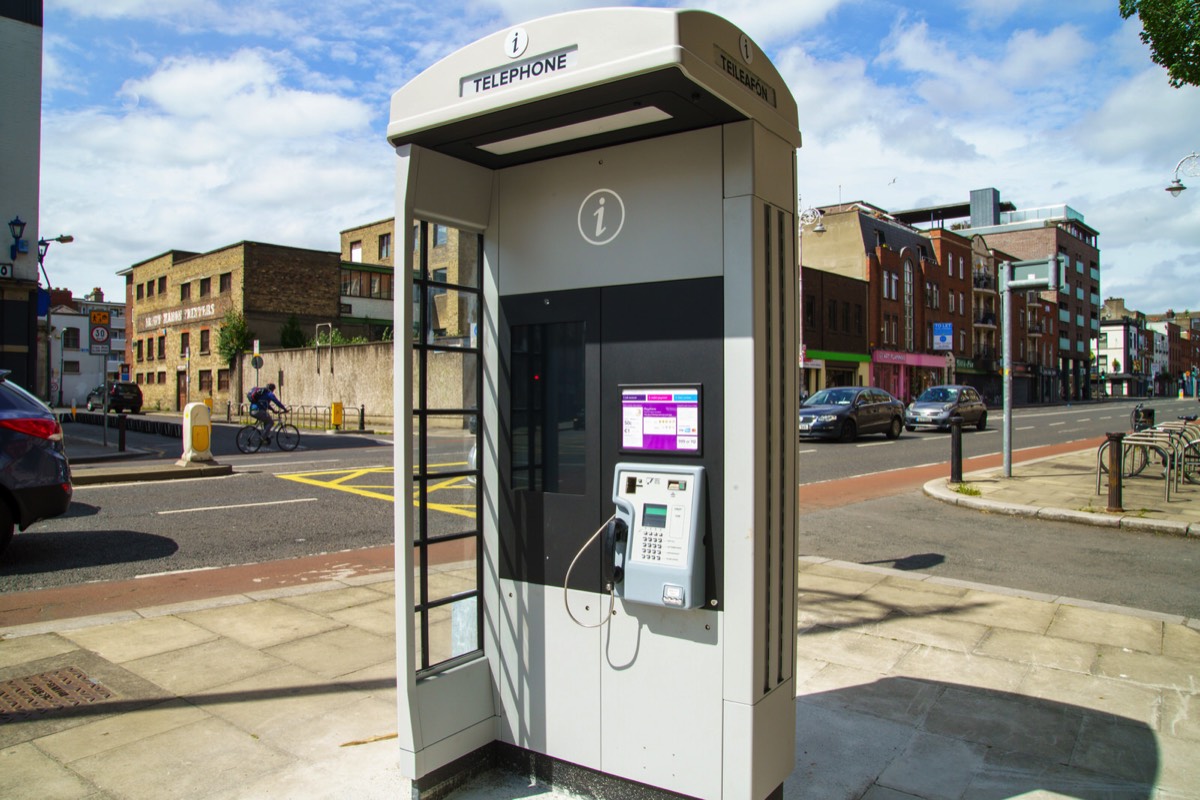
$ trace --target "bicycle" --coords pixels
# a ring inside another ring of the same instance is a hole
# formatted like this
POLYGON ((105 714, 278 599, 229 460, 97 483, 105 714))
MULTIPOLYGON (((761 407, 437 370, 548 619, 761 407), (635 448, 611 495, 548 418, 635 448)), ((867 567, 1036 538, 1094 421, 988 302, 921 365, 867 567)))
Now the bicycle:
POLYGON ((266 430, 264 423, 257 421, 241 428, 238 432, 236 439, 236 445, 241 452, 248 454, 257 452, 265 445, 269 447, 273 437, 280 450, 285 451, 295 450, 299 443, 300 434, 297 428, 293 425, 281 422, 273 426, 271 431, 266 430))

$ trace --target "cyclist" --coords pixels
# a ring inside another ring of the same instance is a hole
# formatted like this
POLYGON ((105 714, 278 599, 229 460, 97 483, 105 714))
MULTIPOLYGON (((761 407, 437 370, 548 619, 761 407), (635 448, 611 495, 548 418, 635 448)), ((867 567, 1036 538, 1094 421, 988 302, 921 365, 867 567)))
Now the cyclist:
POLYGON ((252 400, 249 413, 263 425, 264 432, 268 435, 272 432, 275 422, 270 412, 273 404, 281 413, 286 413, 290 410, 283 405, 275 394, 276 384, 268 383, 266 387, 252 400))

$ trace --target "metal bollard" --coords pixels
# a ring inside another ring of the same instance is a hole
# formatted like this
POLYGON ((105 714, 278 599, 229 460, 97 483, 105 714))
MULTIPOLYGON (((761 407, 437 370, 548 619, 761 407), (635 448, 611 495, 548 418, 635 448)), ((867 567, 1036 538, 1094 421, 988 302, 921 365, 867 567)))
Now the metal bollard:
POLYGON ((126 414, 123 413, 118 415, 117 425, 118 429, 118 452, 126 452, 126 414))
POLYGON ((1124 437, 1124 432, 1106 432, 1108 451, 1108 504, 1106 510, 1110 512, 1123 512, 1122 483, 1123 455, 1122 441, 1124 437))
POLYGON ((950 418, 951 450, 951 483, 962 483, 962 417, 957 415, 950 418))
POLYGON ((229 423, 232 419, 232 400, 227 400, 226 422, 229 423))
POLYGON ((359 414, 359 431, 365 431, 365 404, 360 405, 359 414))

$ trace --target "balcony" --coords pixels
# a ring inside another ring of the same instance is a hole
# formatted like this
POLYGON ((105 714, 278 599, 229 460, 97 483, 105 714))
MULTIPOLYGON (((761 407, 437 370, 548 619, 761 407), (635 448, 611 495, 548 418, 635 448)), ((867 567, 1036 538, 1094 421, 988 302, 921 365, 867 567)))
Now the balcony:
POLYGON ((1032 338, 1040 338, 1045 332, 1045 324, 1039 321, 1040 322, 1030 322, 1027 328, 1027 335, 1032 338))
POLYGON ((975 291, 982 292, 995 292, 996 288, 996 278, 988 272, 977 271, 972 274, 972 284, 975 291))
POLYGON ((975 327, 997 328, 997 319, 995 313, 991 312, 975 312, 973 323, 975 327))

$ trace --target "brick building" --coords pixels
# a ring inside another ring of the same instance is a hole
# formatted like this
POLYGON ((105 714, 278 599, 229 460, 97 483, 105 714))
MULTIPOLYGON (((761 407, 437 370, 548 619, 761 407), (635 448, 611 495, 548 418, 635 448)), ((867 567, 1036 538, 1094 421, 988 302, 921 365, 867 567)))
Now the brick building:
POLYGON ((806 266, 802 275, 803 313, 802 343, 804 352, 802 394, 806 396, 826 387, 866 385, 870 379, 870 358, 866 337, 868 294, 868 285, 866 281, 806 266))
MULTIPOLYGON (((280 346, 282 329, 294 313, 304 331, 313 331, 318 323, 337 323, 339 314, 340 260, 338 253, 244 241, 202 254, 173 250, 138 263, 121 272, 126 277, 126 304, 129 308, 124 372, 142 387, 145 408, 180 410, 188 403, 212 397, 214 404, 239 403, 242 387, 230 385, 230 366, 218 353, 219 332, 226 314, 232 310, 242 314, 252 335, 264 349, 280 346)), ((265 377, 283 386, 287 377, 280 372, 277 376, 269 363, 264 365, 265 377)))

